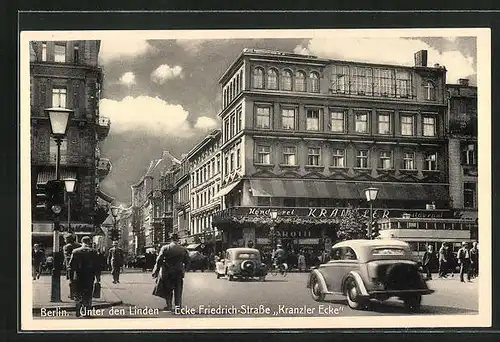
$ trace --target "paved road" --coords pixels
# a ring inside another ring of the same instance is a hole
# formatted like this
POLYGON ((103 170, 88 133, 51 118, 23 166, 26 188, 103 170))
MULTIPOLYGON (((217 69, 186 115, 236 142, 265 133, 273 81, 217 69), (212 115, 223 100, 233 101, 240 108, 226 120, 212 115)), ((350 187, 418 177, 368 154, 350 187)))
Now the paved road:
MULTIPOLYGON (((401 301, 394 299, 381 303, 375 302, 369 311, 352 310, 348 307, 344 298, 335 296, 327 297, 327 302, 319 303, 314 301, 305 285, 308 273, 291 273, 286 277, 269 275, 265 282, 255 281, 229 281, 225 278, 217 279, 213 272, 186 273, 184 291, 182 316, 224 317, 273 316, 277 312, 279 317, 292 316, 346 316, 397 315, 406 314, 401 301), (210 309, 218 309, 235 310, 219 313, 210 313, 210 309)), ((110 275, 103 275, 103 286, 107 286, 124 302, 122 306, 114 308, 115 314, 111 315, 108 308, 101 313, 103 317, 135 318, 140 317, 170 317, 172 313, 161 311, 165 300, 151 295, 154 284, 150 273, 122 273, 121 284, 112 284, 110 275), (140 312, 145 309, 149 309, 149 312, 140 312), (159 313, 154 309, 160 309, 159 313)), ((476 314, 478 309, 477 281, 470 283, 461 283, 455 278, 431 280, 428 285, 437 291, 433 294, 423 297, 421 314, 476 314)))

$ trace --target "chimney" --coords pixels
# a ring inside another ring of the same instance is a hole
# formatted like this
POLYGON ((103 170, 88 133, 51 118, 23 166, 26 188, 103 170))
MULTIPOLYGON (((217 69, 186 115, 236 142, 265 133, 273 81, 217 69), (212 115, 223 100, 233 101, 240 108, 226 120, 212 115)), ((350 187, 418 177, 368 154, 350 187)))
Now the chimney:
POLYGON ((458 81, 458 84, 464 86, 469 86, 469 79, 460 78, 458 81))
POLYGON ((415 64, 416 67, 427 67, 427 50, 420 50, 414 54, 415 64))

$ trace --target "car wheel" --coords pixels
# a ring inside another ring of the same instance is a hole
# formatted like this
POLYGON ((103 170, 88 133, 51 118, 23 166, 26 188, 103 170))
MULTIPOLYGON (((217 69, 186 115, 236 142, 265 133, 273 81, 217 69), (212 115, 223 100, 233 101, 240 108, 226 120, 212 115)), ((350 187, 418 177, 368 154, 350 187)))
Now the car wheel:
POLYGON ((362 302, 361 304, 358 298, 358 293, 355 282, 352 278, 348 278, 346 281, 345 289, 348 305, 351 309, 358 310, 362 308, 362 302))
POLYGON ((312 298, 316 301, 320 302, 325 300, 325 294, 321 291, 321 287, 318 279, 317 276, 313 276, 313 278, 311 282, 311 292, 312 298))
POLYGON ((417 296, 409 297, 404 299, 404 305, 406 309, 407 310, 411 312, 417 312, 420 310, 421 304, 421 299, 422 299, 421 295, 415 295, 417 296))

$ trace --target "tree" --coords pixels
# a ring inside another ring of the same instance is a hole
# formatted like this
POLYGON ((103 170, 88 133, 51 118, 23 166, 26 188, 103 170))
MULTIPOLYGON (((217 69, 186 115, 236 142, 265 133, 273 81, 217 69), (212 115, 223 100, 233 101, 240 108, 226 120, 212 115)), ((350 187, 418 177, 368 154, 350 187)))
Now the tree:
POLYGON ((341 241, 353 239, 367 239, 367 219, 363 216, 362 216, 357 207, 350 205, 346 210, 345 215, 340 216, 339 226, 337 230, 337 240, 341 241))

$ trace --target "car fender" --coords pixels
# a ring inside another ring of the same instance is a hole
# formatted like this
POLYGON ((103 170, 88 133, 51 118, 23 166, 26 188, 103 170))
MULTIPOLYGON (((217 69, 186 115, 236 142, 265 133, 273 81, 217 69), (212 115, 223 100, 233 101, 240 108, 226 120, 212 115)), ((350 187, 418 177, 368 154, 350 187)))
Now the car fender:
POLYGON ((307 283, 307 287, 310 288, 311 286, 311 282, 314 276, 315 277, 318 279, 318 280, 321 290, 323 293, 327 293, 329 291, 328 290, 325 278, 323 274, 317 269, 315 269, 310 273, 309 278, 307 283))
POLYGON ((345 275, 342 281, 342 292, 345 292, 344 283, 345 285, 345 280, 350 277, 354 279, 358 292, 361 296, 367 296, 369 295, 366 289, 366 287, 364 283, 360 274, 356 271, 350 271, 349 273, 345 275))

